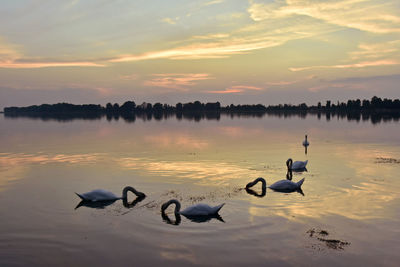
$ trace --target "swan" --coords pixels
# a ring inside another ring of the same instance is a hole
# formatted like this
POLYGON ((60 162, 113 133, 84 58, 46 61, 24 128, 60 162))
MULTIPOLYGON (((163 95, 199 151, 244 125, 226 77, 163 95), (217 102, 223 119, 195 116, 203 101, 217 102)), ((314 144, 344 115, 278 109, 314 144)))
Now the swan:
POLYGON ((127 199, 127 195, 128 191, 130 191, 140 198, 144 198, 145 194, 136 190, 132 187, 131 186, 127 186, 123 189, 122 196, 123 197, 118 197, 113 193, 109 191, 101 189, 92 190, 92 191, 81 194, 75 193, 84 201, 96 202, 111 201, 121 199, 127 199))
POLYGON ((174 211, 175 215, 194 216, 207 216, 214 215, 218 214, 219 210, 223 207, 225 203, 212 207, 206 204, 201 204, 203 203, 196 204, 187 208, 182 211, 180 211, 181 205, 179 201, 175 199, 172 199, 163 204, 161 208, 161 211, 163 214, 170 204, 175 204, 175 209, 174 211))
MULTIPOLYGON (((293 181, 287 179, 278 181, 272 184, 269 188, 276 191, 287 192, 292 192, 301 189, 301 185, 302 185, 305 179, 306 178, 304 178, 297 182, 293 182, 293 181)), ((253 186, 259 182, 262 182, 262 189, 265 190, 266 184, 266 182, 264 178, 260 177, 251 182, 246 185, 246 189, 248 189, 253 186)))
POLYGON ((303 142, 303 146, 307 147, 308 145, 309 147, 309 143, 307 139, 307 135, 305 135, 305 140, 303 142))
POLYGON ((304 161, 298 161, 292 162, 294 161, 290 158, 289 158, 286 163, 288 170, 295 170, 293 171, 300 170, 306 170, 306 166, 308 162, 308 160, 304 161))

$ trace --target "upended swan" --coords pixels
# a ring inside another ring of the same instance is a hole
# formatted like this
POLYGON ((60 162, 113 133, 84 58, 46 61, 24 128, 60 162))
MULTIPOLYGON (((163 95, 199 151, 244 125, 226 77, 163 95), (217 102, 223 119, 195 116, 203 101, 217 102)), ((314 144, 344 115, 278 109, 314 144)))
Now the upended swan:
POLYGON ((123 189, 122 196, 123 197, 119 197, 113 193, 109 191, 101 189, 92 190, 92 191, 81 194, 76 193, 82 200, 87 201, 96 202, 107 201, 111 201, 121 199, 127 199, 127 195, 128 191, 134 193, 137 197, 141 198, 145 198, 145 194, 136 190, 132 187, 131 186, 127 186, 123 189))
POLYGON ((308 162, 308 160, 304 161, 298 161, 292 162, 294 161, 290 158, 289 158, 286 163, 288 170, 295 170, 293 171, 300 170, 305 170, 306 166, 308 162))
MULTIPOLYGON (((276 191, 285 192, 293 192, 297 190, 301 189, 301 185, 302 185, 305 179, 306 178, 304 178, 297 182, 294 182, 290 180, 286 180, 288 179, 278 181, 272 184, 269 188, 276 191)), ((248 189, 253 186, 259 182, 261 182, 263 190, 265 190, 266 186, 266 182, 264 178, 260 177, 251 182, 246 185, 246 189, 248 189)))
POLYGON ((170 204, 175 204, 175 208, 174 212, 176 215, 179 214, 186 216, 204 216, 217 215, 219 211, 224 205, 225 203, 212 207, 206 204, 201 203, 197 204, 194 205, 187 208, 182 211, 180 211, 181 205, 179 201, 175 199, 172 199, 163 204, 161 208, 161 211, 163 214, 170 204))
POLYGON ((307 135, 305 135, 305 140, 303 142, 303 146, 307 147, 308 145, 309 147, 309 143, 307 139, 307 135))

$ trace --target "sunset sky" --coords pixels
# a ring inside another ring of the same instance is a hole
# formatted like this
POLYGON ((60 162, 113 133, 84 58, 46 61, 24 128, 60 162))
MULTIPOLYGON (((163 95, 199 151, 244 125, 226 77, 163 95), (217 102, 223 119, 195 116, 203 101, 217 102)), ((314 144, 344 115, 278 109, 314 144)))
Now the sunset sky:
POLYGON ((68 102, 78 104, 134 101, 138 104, 145 102, 159 102, 173 104, 198 100, 203 102, 218 101, 225 105, 230 103, 257 104, 301 103, 314 104, 320 102, 374 97, 400 98, 400 0, 279 0, 275 1, 239 0, 182 1, 176 0, 71 0, 67 1, 41 0, 2 0, 0 6, 0 109, 6 106, 21 106, 46 103, 68 102))

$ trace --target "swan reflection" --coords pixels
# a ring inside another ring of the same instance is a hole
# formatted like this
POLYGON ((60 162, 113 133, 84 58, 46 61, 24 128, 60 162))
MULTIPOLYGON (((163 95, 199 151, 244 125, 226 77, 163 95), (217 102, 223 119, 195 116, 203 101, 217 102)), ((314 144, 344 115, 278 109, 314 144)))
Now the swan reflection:
MULTIPOLYGON (((105 207, 110 205, 114 203, 114 202, 118 200, 116 199, 112 200, 100 201, 93 201, 81 200, 75 208, 75 210, 82 206, 90 208, 100 209, 104 209, 105 207)), ((128 208, 132 208, 138 204, 140 202, 146 198, 146 196, 138 196, 131 202, 128 201, 128 198, 123 198, 123 203, 124 207, 128 208)))
POLYGON ((144 195, 140 195, 142 196, 137 196, 132 202, 128 202, 128 199, 127 198, 123 198, 123 203, 124 207, 129 208, 127 209, 132 208, 138 204, 138 203, 142 201, 147 197, 144 195))
POLYGON ((168 224, 175 225, 179 225, 181 222, 181 217, 179 213, 177 214, 175 214, 175 221, 171 220, 168 216, 163 210, 161 213, 161 214, 163 221, 168 224))
POLYGON ((85 207, 99 209, 104 209, 105 207, 110 205, 114 203, 117 199, 113 200, 109 200, 107 201, 95 202, 91 201, 81 200, 75 208, 75 210, 83 206, 85 207))

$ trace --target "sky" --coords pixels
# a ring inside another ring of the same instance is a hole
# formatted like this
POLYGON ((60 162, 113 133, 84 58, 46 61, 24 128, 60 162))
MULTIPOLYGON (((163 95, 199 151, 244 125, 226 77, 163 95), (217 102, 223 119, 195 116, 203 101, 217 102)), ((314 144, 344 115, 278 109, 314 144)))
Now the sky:
POLYGON ((384 98, 400 98, 400 1, 396 0, 221 0, 190 1, 179 0, 2 0, 0 4, 0 109, 9 106, 22 106, 46 103, 67 102, 77 104, 91 103, 104 105, 109 102, 122 104, 127 101, 176 104, 199 100, 203 102, 220 102, 224 105, 233 104, 261 104, 268 105, 284 103, 297 104, 301 103, 314 104, 328 100, 369 99, 375 95, 384 98))

